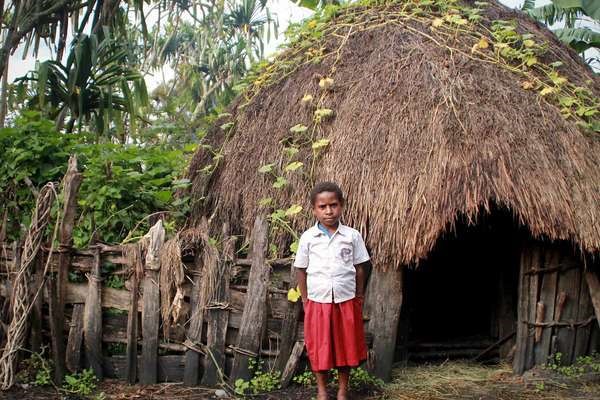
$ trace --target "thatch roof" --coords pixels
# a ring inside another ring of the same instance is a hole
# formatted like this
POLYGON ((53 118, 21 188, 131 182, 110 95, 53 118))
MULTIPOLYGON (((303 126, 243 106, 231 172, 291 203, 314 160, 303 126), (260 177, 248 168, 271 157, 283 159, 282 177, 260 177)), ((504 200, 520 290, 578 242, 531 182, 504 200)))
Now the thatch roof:
MULTIPOLYGON (((425 258, 440 235, 453 227, 458 216, 473 218, 493 205, 510 209, 520 223, 526 225, 533 235, 551 240, 568 240, 587 253, 600 250, 600 133, 583 130, 578 116, 563 117, 559 100, 563 94, 588 88, 586 104, 598 105, 600 81, 575 53, 560 43, 550 31, 521 13, 492 2, 482 10, 479 25, 452 20, 452 15, 465 16, 464 11, 439 10, 415 12, 410 2, 400 1, 386 5, 348 8, 323 25, 314 23, 308 27, 325 34, 304 34, 282 54, 231 107, 231 117, 224 117, 206 139, 213 150, 200 149, 190 167, 194 199, 207 198, 197 203, 190 223, 198 220, 200 214, 216 211, 217 220, 226 220, 248 233, 262 198, 272 197, 276 206, 285 208, 296 202, 308 210, 312 158, 311 141, 326 137, 331 142, 315 161, 312 181, 335 180, 348 195, 345 222, 361 231, 380 265, 397 266, 425 258), (494 20, 513 20, 519 34, 531 33, 535 46, 521 38, 509 47, 528 49, 543 46, 529 68, 519 60, 508 61, 498 54, 503 48, 489 31, 494 20), (279 172, 289 180, 285 189, 273 189, 273 176, 257 172, 264 164, 276 163, 275 170, 282 171, 289 161, 303 161, 304 167, 295 172, 279 172), (302 123, 310 129, 296 137, 299 153, 288 159, 284 150, 293 135, 289 129, 302 123), (313 120, 315 107, 332 109, 335 115, 316 125, 313 120), (548 71, 556 70, 560 79, 555 88, 540 94, 548 80, 548 71), (333 85, 326 90, 319 86, 324 76, 333 79, 333 85), (210 164, 218 166, 211 177, 200 170, 210 164), (306 94, 314 96, 312 102, 301 102, 306 94), (563 66, 547 67, 554 61, 561 61, 563 66), (211 159, 220 148, 223 158, 211 159), (322 52, 323 58, 314 63, 314 56, 322 52)), ((307 211, 292 222, 299 231, 305 229, 313 219, 307 211)))

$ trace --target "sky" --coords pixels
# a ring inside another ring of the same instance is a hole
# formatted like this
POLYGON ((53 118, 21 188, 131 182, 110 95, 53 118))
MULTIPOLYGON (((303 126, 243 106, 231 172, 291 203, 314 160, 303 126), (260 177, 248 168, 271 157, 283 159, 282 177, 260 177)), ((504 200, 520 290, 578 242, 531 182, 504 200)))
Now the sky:
MULTIPOLYGON (((289 0, 270 0, 268 1, 270 11, 277 16, 279 23, 279 36, 267 44, 265 53, 268 55, 273 54, 284 39, 283 33, 289 24, 300 21, 305 18, 311 15, 312 11, 298 6, 289 0)), ((36 58, 29 56, 23 59, 23 47, 19 48, 10 59, 8 77, 11 82, 17 77, 23 76, 29 71, 34 69, 36 60, 47 60, 50 56, 50 50, 42 45, 36 58)), ((164 79, 168 80, 173 77, 173 72, 167 65, 163 71, 159 71, 153 75, 146 77, 146 81, 149 88, 155 87, 164 79)), ((499 0, 505 5, 512 8, 520 7, 524 0, 499 0)), ((550 0, 537 0, 536 5, 538 6, 550 3, 550 0)))

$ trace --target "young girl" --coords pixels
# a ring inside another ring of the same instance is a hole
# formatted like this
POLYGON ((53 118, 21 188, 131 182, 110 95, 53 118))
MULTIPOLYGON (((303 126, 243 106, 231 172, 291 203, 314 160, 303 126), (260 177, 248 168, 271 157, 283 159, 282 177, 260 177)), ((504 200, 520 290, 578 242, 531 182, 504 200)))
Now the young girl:
POLYGON ((315 186, 311 193, 310 199, 314 215, 318 222, 301 236, 294 264, 298 271, 298 280, 305 313, 304 322, 305 342, 311 366, 318 384, 318 400, 327 400, 327 374, 330 369, 337 368, 339 379, 338 400, 346 400, 347 396, 350 368, 357 367, 367 356, 363 324, 362 311, 365 277, 365 268, 370 259, 362 237, 358 231, 339 222, 344 206, 343 193, 337 184, 330 182, 323 182, 315 186))

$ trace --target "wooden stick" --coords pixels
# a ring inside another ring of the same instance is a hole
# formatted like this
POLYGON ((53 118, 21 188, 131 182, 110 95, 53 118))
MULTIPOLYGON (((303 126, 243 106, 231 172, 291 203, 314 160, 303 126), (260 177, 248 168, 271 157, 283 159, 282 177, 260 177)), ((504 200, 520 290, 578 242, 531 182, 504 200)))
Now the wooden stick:
MULTIPOLYGON (((53 333, 55 346, 53 349, 53 357, 55 365, 55 379, 62 383, 62 378, 65 372, 65 355, 63 330, 64 322, 64 310, 68 279, 69 268, 71 261, 71 255, 69 251, 59 252, 58 269, 56 283, 56 301, 51 309, 51 318, 55 323, 56 329, 53 333)), ((77 195, 83 176, 77 169, 77 159, 74 155, 69 158, 67 171, 64 178, 63 193, 64 199, 62 220, 59 229, 59 247, 62 249, 70 249, 73 241, 72 236, 77 207, 77 195)))
POLYGON ((251 252, 253 261, 250 272, 247 295, 236 345, 237 350, 234 358, 230 380, 234 381, 240 378, 246 380, 250 379, 249 362, 250 358, 255 357, 260 351, 262 335, 267 321, 267 295, 270 271, 269 265, 265 262, 268 242, 268 224, 265 215, 260 215, 256 218, 252 234, 251 252))
POLYGON ((288 386, 292 379, 297 368, 299 361, 304 349, 304 341, 297 341, 294 345, 288 360, 283 371, 281 379, 281 386, 285 388, 288 386))
POLYGON ((142 362, 139 376, 141 384, 153 384, 157 382, 158 372, 158 344, 160 317, 160 299, 159 276, 160 263, 159 258, 159 252, 165 237, 165 232, 162 223, 160 219, 150 230, 144 238, 146 246, 145 273, 143 283, 142 335, 142 362))
POLYGON ((102 348, 102 321, 100 273, 101 266, 100 253, 99 249, 97 249, 95 256, 94 270, 88 276, 88 295, 84 309, 84 344, 88 363, 94 372, 97 378, 101 379, 103 376, 102 359, 103 361, 102 348))
POLYGON ((135 384, 137 379, 138 327, 138 315, 139 285, 140 278, 143 273, 143 267, 141 257, 141 250, 139 244, 134 244, 131 249, 133 253, 133 258, 135 265, 130 266, 133 271, 130 278, 131 287, 130 300, 130 307, 128 311, 127 332, 127 345, 126 356, 127 362, 126 371, 127 381, 131 384, 135 384))
POLYGON ((600 281, 597 275, 594 271, 588 270, 585 272, 585 276, 593 306, 598 324, 600 325, 600 281))
POLYGON ((74 373, 79 371, 81 366, 81 350, 83 338, 84 310, 84 304, 74 304, 72 313, 66 352, 66 366, 70 373, 74 373))

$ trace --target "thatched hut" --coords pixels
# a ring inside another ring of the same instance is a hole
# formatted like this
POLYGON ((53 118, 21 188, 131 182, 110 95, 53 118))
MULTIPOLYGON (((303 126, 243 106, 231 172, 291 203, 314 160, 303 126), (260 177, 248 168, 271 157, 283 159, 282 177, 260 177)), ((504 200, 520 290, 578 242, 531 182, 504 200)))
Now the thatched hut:
POLYGON ((328 9, 292 32, 292 43, 274 61, 254 74, 249 86, 210 132, 189 168, 195 207, 189 224, 195 225, 203 215, 213 215, 213 221, 226 221, 240 234, 248 234, 258 212, 272 212, 274 250, 284 254, 292 240, 282 227, 281 220, 300 231, 312 223, 306 196, 314 181, 336 180, 348 195, 345 222, 362 231, 375 263, 367 292, 366 318, 373 337, 374 370, 385 378, 394 359, 426 357, 428 352, 474 355, 489 344, 501 345, 500 356, 509 356, 512 340, 515 370, 520 373, 560 352, 562 362, 571 362, 577 356, 600 349, 600 336, 590 293, 597 295, 598 253, 600 249, 600 138, 598 116, 600 81, 572 50, 561 44, 550 31, 523 14, 492 1, 486 3, 448 0, 376 2, 339 9, 328 9))

